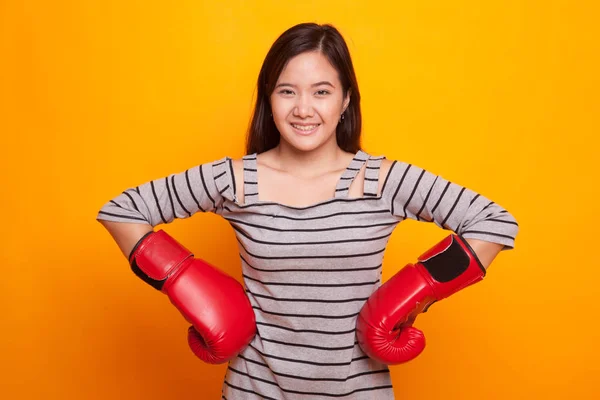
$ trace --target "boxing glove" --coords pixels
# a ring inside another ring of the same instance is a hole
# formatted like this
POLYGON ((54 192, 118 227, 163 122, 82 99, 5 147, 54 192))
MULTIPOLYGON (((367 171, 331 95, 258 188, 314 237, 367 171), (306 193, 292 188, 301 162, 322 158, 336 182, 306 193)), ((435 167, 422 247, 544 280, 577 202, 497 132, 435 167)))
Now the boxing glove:
POLYGON ((140 239, 130 253, 129 262, 134 273, 147 283, 164 293, 192 326, 188 330, 188 342, 194 354, 207 363, 216 364, 227 362, 247 346, 256 333, 255 317, 249 300, 241 284, 233 278, 202 260, 195 258, 191 252, 162 230, 149 232, 140 239))
POLYGON ((383 364, 397 364, 409 361, 418 356, 425 349, 425 338, 422 332, 412 326, 418 314, 425 312, 432 304, 449 296, 483 279, 486 271, 469 244, 460 235, 450 235, 420 256, 416 264, 408 264, 380 287, 369 297, 359 313, 356 328, 359 345, 368 356, 383 364))

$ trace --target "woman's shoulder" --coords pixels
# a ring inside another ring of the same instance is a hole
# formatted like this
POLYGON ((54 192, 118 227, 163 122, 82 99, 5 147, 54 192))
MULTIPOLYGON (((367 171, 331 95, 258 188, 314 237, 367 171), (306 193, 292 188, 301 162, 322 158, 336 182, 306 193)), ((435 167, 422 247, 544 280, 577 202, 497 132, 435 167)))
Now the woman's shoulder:
POLYGON ((384 157, 381 162, 380 171, 380 176, 386 177, 392 166, 394 164, 395 160, 391 160, 384 157))
POLYGON ((236 176, 241 176, 243 175, 244 167, 245 164, 244 159, 251 160, 251 159, 255 159, 257 158, 257 154, 255 153, 253 154, 248 154, 241 157, 232 158, 226 157, 231 160, 231 163, 233 171, 236 176))
MULTIPOLYGON (((377 179, 378 181, 378 186, 377 195, 381 197, 382 192, 385 188, 385 184, 388 179, 392 167, 397 160, 389 159, 385 155, 381 154, 373 154, 365 150, 362 150, 358 152, 359 156, 362 152, 362 157, 366 156, 369 159, 373 161, 377 161, 378 175, 377 179)), ((366 168, 371 168, 374 166, 369 166, 368 162, 363 165, 357 176, 361 182, 366 176, 366 168)), ((374 176, 370 175, 370 178, 375 178, 374 176)))
POLYGON ((226 156, 207 162, 206 164, 210 165, 214 168, 228 168, 232 167, 234 171, 243 171, 244 162, 243 158, 251 156, 236 157, 226 156))
POLYGON ((382 196, 389 173, 393 164, 394 164, 394 160, 388 160, 385 156, 381 156, 382 158, 381 163, 379 168, 378 187, 378 196, 382 196))
POLYGON ((244 159, 249 159, 256 158, 256 153, 234 158, 230 158, 231 162, 231 167, 233 175, 233 179, 238 199, 244 199, 244 170, 245 164, 244 159))
POLYGON ((383 154, 378 155, 374 155, 369 153, 365 151, 364 153, 368 155, 369 158, 374 159, 381 159, 379 166, 379 180, 381 184, 384 181, 390 171, 392 166, 397 160, 389 159, 383 154))

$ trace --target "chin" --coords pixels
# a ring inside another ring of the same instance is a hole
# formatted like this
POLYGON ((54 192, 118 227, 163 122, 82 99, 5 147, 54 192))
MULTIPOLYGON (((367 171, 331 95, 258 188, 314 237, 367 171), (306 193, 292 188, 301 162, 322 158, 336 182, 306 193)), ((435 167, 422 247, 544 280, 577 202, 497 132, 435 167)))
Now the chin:
POLYGON ((329 142, 331 138, 320 138, 314 137, 316 138, 292 138, 292 140, 288 140, 286 137, 285 140, 290 146, 299 151, 306 152, 310 152, 318 149, 321 147, 326 146, 329 142))

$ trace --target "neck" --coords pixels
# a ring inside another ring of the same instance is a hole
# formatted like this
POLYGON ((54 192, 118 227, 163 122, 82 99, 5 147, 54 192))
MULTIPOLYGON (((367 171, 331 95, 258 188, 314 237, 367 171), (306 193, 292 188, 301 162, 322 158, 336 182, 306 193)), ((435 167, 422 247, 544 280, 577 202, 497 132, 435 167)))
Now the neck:
POLYGON ((318 176, 330 171, 345 168, 344 162, 347 157, 347 153, 337 146, 335 142, 331 145, 324 145, 311 151, 305 151, 299 150, 287 144, 282 141, 274 150, 277 157, 277 169, 295 176, 307 178, 318 176))

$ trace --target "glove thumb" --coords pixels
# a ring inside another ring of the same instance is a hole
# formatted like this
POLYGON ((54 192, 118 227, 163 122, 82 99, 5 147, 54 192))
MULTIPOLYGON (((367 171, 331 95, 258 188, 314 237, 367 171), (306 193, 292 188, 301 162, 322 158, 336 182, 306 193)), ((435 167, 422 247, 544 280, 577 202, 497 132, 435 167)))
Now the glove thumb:
POLYGON ((208 345, 204 339, 197 331, 193 326, 188 327, 188 344, 193 353, 199 358, 203 361, 210 364, 219 364, 227 361, 227 359, 224 359, 215 354, 211 350, 208 345))

